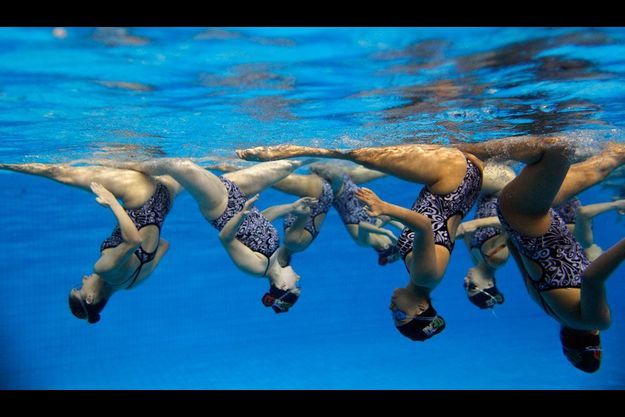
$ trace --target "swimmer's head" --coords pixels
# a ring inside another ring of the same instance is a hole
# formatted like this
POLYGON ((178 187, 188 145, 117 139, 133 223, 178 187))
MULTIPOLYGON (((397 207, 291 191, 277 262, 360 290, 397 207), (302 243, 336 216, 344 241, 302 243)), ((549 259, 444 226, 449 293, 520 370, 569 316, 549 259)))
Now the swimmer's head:
POLYGON ((96 275, 85 275, 82 279, 81 284, 75 285, 69 293, 69 308, 74 316, 82 320, 86 320, 90 324, 97 323, 100 319, 100 312, 104 309, 109 298, 105 291, 104 280, 96 275))
POLYGON ((439 316, 430 301, 430 307, 422 313, 416 316, 409 316, 403 311, 399 309, 392 309, 393 318, 397 329, 404 336, 414 341, 424 341, 443 331, 446 325, 445 321, 442 316, 439 316))
POLYGON ((287 312, 295 304, 299 298, 301 290, 296 284, 301 278, 290 265, 284 266, 279 266, 271 269, 270 280, 270 285, 269 292, 265 293, 262 298, 262 303, 267 307, 271 307, 277 313, 287 312))
POLYGON ((495 279, 484 274, 482 269, 473 267, 475 268, 470 268, 464 279, 464 289, 469 301, 481 309, 486 309, 493 308, 498 304, 503 304, 504 300, 504 296, 498 289, 495 284, 495 279))
POLYGON ((278 288, 271 282, 269 292, 264 294, 261 300, 266 307, 271 307, 276 314, 287 312, 298 300, 301 290, 297 287, 284 290, 278 288))
POLYGON ((104 308, 108 301, 108 297, 103 294, 102 287, 103 283, 98 283, 99 278, 87 276, 84 276, 81 285, 71 289, 68 300, 70 310, 74 316, 82 320, 86 320, 91 324, 97 323, 100 319, 100 313, 104 308))
POLYGON ((588 373, 594 373, 599 369, 602 357, 602 351, 599 332, 577 330, 562 326, 560 332, 560 336, 563 352, 569 362, 578 369, 588 373))
POLYGON ((395 262, 400 259, 401 253, 396 245, 390 245, 388 248, 379 250, 374 248, 378 254, 378 264, 382 266, 391 263, 395 262))

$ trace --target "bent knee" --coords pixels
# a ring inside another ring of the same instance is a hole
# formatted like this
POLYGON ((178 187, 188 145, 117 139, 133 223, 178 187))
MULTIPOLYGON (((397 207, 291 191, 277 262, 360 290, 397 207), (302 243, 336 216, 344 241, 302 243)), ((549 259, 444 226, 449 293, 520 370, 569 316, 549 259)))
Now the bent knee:
POLYGON ((560 157, 564 157, 568 159, 572 157, 575 153, 575 149, 573 144, 570 140, 565 137, 561 136, 549 136, 542 139, 541 143, 545 148, 545 154, 549 154, 560 157))

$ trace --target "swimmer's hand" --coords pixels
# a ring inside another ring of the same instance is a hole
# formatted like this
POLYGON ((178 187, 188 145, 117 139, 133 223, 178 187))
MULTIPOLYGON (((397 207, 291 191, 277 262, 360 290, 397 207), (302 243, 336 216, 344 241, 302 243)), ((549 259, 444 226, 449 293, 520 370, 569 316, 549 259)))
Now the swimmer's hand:
POLYGON ((475 232, 477 228, 469 223, 471 222, 464 222, 466 223, 461 223, 458 227, 456 233, 456 239, 460 238, 466 234, 474 233, 475 232))
POLYGON ((245 202, 243 207, 242 210, 242 215, 247 216, 252 208, 255 202, 259 199, 260 195, 256 194, 245 202))
POLYGON ((363 187, 358 190, 355 194, 357 198, 366 204, 366 206, 364 209, 367 214, 371 216, 376 217, 385 213, 386 205, 387 203, 382 200, 371 190, 363 187))
POLYGON ((90 185, 92 192, 97 195, 96 201, 101 205, 105 207, 111 207, 119 204, 115 196, 107 189, 102 185, 93 181, 90 185))
POLYGON ((312 205, 314 205, 318 200, 314 198, 310 197, 304 197, 292 203, 291 212, 296 215, 302 216, 306 216, 310 214, 312 210, 312 205))
POLYGON ((614 205, 617 210, 617 213, 621 215, 625 214, 625 199, 621 199, 614 202, 614 205))

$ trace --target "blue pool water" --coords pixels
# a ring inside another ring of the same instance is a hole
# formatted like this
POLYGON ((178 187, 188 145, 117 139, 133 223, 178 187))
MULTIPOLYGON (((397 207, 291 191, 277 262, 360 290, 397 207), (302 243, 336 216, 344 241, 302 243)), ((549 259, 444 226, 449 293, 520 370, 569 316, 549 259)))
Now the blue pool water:
MULTIPOLYGON (((210 157, 217 161, 234 157, 233 149, 268 144, 292 143, 344 148, 414 142, 433 143, 472 141, 530 133, 572 132, 589 151, 605 140, 622 140, 625 120, 625 29, 613 28, 306 28, 133 28, 126 32, 85 28, 0 28, 0 163, 59 162, 93 158, 210 157)), ((619 268, 607 284, 614 325, 602 335, 604 358, 600 371, 589 376, 571 367, 559 350, 558 326, 530 300, 512 261, 498 273, 498 283, 507 300, 494 314, 478 310, 466 300, 461 281, 471 261, 463 245, 457 245, 443 283, 434 292, 435 305, 447 322, 446 331, 425 343, 409 342, 394 329, 387 306, 393 289, 406 284, 408 278, 401 262, 379 268, 374 251, 356 246, 332 209, 316 242, 293 260, 303 286, 300 302, 287 314, 276 315, 260 303, 267 281, 248 277, 234 267, 188 193, 178 198, 162 232, 172 248, 147 283, 132 291, 117 293, 108 304, 99 323, 91 326, 72 317, 67 306, 67 292, 93 266, 101 242, 113 230, 114 218, 87 193, 45 179, 0 171, 0 389, 600 389, 625 387, 625 268, 619 268)), ((420 186, 385 177, 369 184, 382 198, 409 207, 420 186)), ((595 240, 605 249, 625 235, 625 222, 613 211, 594 220, 595 240)), ((580 196, 584 203, 610 201, 623 181, 615 177, 613 188, 595 187, 580 196)), ((256 204, 262 208, 294 199, 269 189, 256 204)))

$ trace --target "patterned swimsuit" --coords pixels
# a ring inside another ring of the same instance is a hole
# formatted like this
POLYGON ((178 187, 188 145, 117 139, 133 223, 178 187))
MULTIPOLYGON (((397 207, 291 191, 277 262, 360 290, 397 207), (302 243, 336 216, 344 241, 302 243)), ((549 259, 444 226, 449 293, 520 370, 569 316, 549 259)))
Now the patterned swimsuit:
MULTIPOLYGON (((279 246, 279 235, 276 229, 262 213, 254 206, 247 217, 239 227, 235 238, 253 251, 260 253, 268 258, 268 268, 269 266, 269 260, 279 246)), ((223 176, 218 177, 224 185, 228 193, 228 204, 221 216, 210 222, 220 232, 223 228, 234 215, 242 210, 247 198, 236 184, 223 176)))
MULTIPOLYGON (((476 213, 473 219, 479 219, 497 216, 497 196, 492 195, 488 196, 481 196, 478 200, 476 213)), ((488 240, 494 237, 501 235, 501 231, 499 229, 492 227, 480 227, 475 231, 471 237, 470 245, 470 249, 477 248, 480 252, 485 257, 481 250, 482 245, 488 240)))
POLYGON ((583 273, 590 264, 581 246, 575 239, 568 229, 564 220, 554 209, 549 209, 552 220, 548 231, 540 237, 531 237, 522 235, 516 231, 507 223, 498 205, 497 212, 500 221, 514 245, 522 255, 539 264, 543 272, 538 280, 534 280, 527 274, 536 290, 541 292, 559 288, 580 288, 583 273))
POLYGON ((355 196, 355 194, 359 188, 351 179, 348 175, 343 175, 343 184, 341 192, 334 198, 333 205, 339 214, 342 220, 345 225, 358 224, 362 221, 376 225, 376 218, 368 215, 364 210, 365 204, 355 196))
MULTIPOLYGON (((332 205, 333 199, 333 191, 328 181, 322 180, 322 192, 320 197, 318 198, 318 202, 313 206, 305 224, 304 229, 308 231, 314 239, 319 233, 315 225, 314 220, 318 215, 327 213, 332 205)), ((284 219, 283 223, 285 230, 292 226, 298 217, 293 214, 288 214, 284 219)))
MULTIPOLYGON (((443 195, 438 195, 431 192, 425 186, 421 191, 411 210, 424 215, 430 219, 435 240, 435 244, 443 246, 451 253, 454 246, 448 230, 447 221, 455 215, 460 214, 463 218, 474 204, 479 195, 482 183, 482 174, 480 170, 471 160, 467 158, 467 170, 461 183, 457 189, 450 193, 443 195)), ((413 250, 414 232, 406 227, 402 231, 397 244, 405 263, 406 256, 413 250)))
POLYGON ((576 219, 576 213, 578 209, 581 205, 581 201, 577 197, 573 197, 553 209, 560 215, 567 225, 575 225, 576 219))
MULTIPOLYGON (((167 188, 163 184, 159 182, 154 193, 148 201, 138 208, 132 209, 124 209, 138 230, 149 225, 156 225, 160 232, 166 216, 171 208, 171 203, 170 194, 167 188)), ((141 246, 134 252, 140 263, 132 275, 122 285, 129 281, 131 283, 124 289, 130 289, 135 283, 144 265, 152 261, 154 258, 158 249, 158 244, 153 252, 147 252, 141 246)), ((101 251, 107 249, 116 247, 123 242, 121 231, 117 224, 110 237, 103 241, 100 248, 101 251)))

